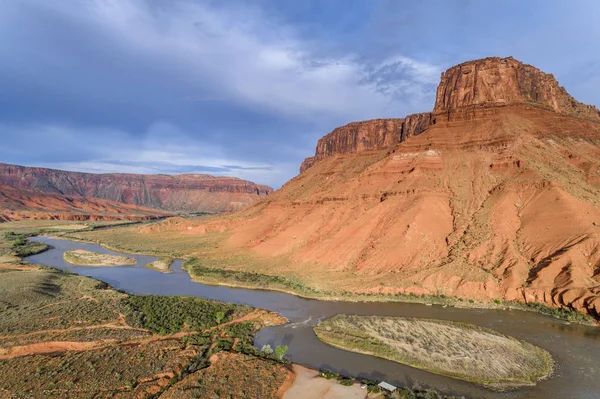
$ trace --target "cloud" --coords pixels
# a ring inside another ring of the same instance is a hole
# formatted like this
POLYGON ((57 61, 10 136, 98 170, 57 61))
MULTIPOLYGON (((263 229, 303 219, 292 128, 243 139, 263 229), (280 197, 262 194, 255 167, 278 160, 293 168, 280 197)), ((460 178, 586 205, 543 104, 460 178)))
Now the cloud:
MULTIPOLYGON (((95 0, 68 2, 50 2, 39 0, 21 0, 29 7, 76 25, 83 37, 90 36, 101 37, 104 43, 121 50, 121 54, 137 59, 140 65, 149 65, 158 75, 170 80, 175 76, 188 88, 188 94, 180 100, 199 99, 203 101, 229 101, 266 112, 298 117, 334 116, 352 119, 393 114, 397 117, 402 105, 402 93, 411 94, 406 87, 430 86, 437 83, 440 68, 402 56, 375 65, 359 61, 356 55, 349 54, 333 59, 315 56, 310 44, 304 42, 291 27, 269 24, 265 15, 258 8, 236 3, 229 6, 211 7, 203 3, 183 1, 165 3, 137 0, 95 0), (385 88, 389 77, 404 84, 385 88)), ((414 99, 409 99, 407 109, 414 103, 414 99)))
POLYGON ((136 135, 118 130, 98 129, 89 130, 81 127, 67 126, 22 126, 17 129, 20 134, 14 134, 14 127, 0 125, 0 135, 3 139, 5 158, 19 164, 19 159, 25 160, 24 164, 33 164, 45 167, 95 173, 111 173, 109 172, 156 174, 205 173, 215 175, 230 175, 248 179, 257 178, 261 183, 277 185, 280 177, 279 165, 249 162, 241 159, 233 159, 227 156, 223 148, 203 142, 183 132, 173 125, 161 122, 152 125, 144 132, 142 140, 137 139, 136 135), (31 144, 43 146, 50 146, 60 150, 50 156, 30 153, 31 144))
POLYGON ((9 0, 0 4, 0 103, 5 111, 0 134, 11 136, 0 150, 0 159, 25 164, 36 164, 99 172, 114 171, 145 173, 200 173, 229 174, 279 186, 295 174, 304 156, 310 156, 317 139, 338 125, 357 120, 379 117, 398 117, 431 109, 440 68, 404 55, 395 55, 381 60, 365 59, 350 51, 326 56, 318 42, 306 39, 297 27, 266 14, 261 8, 243 3, 218 2, 131 0, 75 0, 71 1, 9 0))

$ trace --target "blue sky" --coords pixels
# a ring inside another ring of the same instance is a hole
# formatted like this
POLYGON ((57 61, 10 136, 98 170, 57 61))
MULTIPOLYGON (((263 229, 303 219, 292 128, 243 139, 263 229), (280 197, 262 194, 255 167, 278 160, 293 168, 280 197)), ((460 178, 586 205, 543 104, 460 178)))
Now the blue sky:
POLYGON ((204 173, 235 176, 278 187, 295 175, 303 158, 313 154, 317 139, 338 126, 353 121, 381 117, 402 117, 410 113, 431 110, 440 73, 448 67, 467 60, 495 55, 515 57, 553 74, 578 100, 600 106, 600 3, 596 1, 487 1, 279 0, 236 1, 158 0, 1 0, 0 13, 0 162, 94 172, 171 173, 204 173))

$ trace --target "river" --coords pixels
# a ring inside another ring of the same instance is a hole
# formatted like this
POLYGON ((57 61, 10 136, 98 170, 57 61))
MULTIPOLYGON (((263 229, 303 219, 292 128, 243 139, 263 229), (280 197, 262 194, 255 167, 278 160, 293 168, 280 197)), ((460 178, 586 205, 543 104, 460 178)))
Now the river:
POLYGON ((462 395, 468 398, 537 399, 600 399, 600 328, 571 324, 557 319, 532 312, 501 310, 464 309, 393 302, 337 302, 306 299, 280 292, 213 286, 193 282, 187 273, 181 269, 182 260, 175 261, 172 266, 173 273, 166 274, 143 267, 157 257, 117 253, 96 245, 40 236, 30 239, 51 245, 51 250, 25 258, 32 263, 50 266, 105 281, 114 287, 134 294, 187 295, 262 308, 277 312, 291 320, 288 324, 261 329, 255 339, 255 346, 285 344, 289 346, 288 357, 293 362, 319 369, 323 368, 346 375, 386 381, 398 386, 433 388, 445 394, 462 395), (494 392, 469 383, 433 374, 386 360, 336 349, 319 342, 312 329, 320 320, 340 313, 368 315, 403 316, 431 318, 471 323, 528 341, 547 350, 556 362, 554 375, 547 380, 539 382, 535 387, 528 387, 508 392, 494 392), (74 249, 80 249, 137 258, 137 265, 117 267, 85 267, 71 265, 63 260, 63 252, 74 249))

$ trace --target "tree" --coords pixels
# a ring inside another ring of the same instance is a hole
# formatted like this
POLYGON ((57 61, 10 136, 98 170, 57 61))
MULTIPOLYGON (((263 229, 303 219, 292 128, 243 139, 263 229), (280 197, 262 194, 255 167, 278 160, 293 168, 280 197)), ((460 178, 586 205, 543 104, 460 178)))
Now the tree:
POLYGON ((270 345, 266 344, 261 348, 261 352, 265 353, 265 354, 269 355, 273 354, 273 350, 270 345))
POLYGON ((217 324, 221 324, 221 323, 225 317, 225 313, 221 311, 217 311, 219 312, 216 312, 215 316, 217 324))
POLYGON ((286 345, 280 345, 276 347, 275 352, 276 358, 281 361, 282 360, 283 360, 288 350, 288 346, 286 345))

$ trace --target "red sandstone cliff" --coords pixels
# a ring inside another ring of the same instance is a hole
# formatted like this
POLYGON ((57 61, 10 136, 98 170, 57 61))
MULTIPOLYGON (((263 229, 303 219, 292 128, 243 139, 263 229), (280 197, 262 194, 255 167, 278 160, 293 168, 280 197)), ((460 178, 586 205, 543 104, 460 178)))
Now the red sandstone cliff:
POLYGON ((483 299, 503 298, 513 300, 542 302, 548 305, 575 308, 600 318, 600 119, 596 108, 576 102, 551 76, 511 58, 490 58, 457 65, 442 75, 434 113, 400 119, 366 121, 342 126, 319 140, 315 156, 304 161, 303 172, 266 199, 230 217, 200 223, 181 234, 203 234, 213 231, 229 232, 224 248, 246 249, 250 253, 282 260, 263 272, 296 277, 322 290, 359 292, 441 294, 483 299))
POLYGON ((349 124, 335 129, 318 141, 314 157, 306 158, 300 168, 300 174, 310 167, 318 160, 338 154, 353 153, 389 148, 405 140, 409 137, 418 135, 428 128, 431 121, 431 113, 412 114, 405 118, 387 119, 377 119, 359 122, 353 122, 349 124))
POLYGON ((525 64, 511 57, 503 58, 491 57, 478 60, 470 61, 454 66, 442 74, 433 112, 410 115, 403 119, 378 119, 352 123, 335 129, 318 141, 315 156, 307 158, 300 167, 300 174, 311 167, 317 161, 337 154, 352 153, 389 148, 423 132, 440 117, 452 118, 454 112, 459 112, 459 119, 468 117, 467 109, 478 107, 486 108, 516 104, 528 104, 544 107, 564 115, 600 121, 600 111, 596 107, 578 102, 561 87, 552 74, 548 74, 530 65, 525 64))
POLYGON ((121 203, 173 211, 206 212, 210 213, 237 210, 273 192, 272 188, 236 178, 189 174, 177 175, 107 174, 95 174, 64 171, 51 169, 0 164, 0 184, 23 189, 35 189, 50 193, 65 195, 104 199, 121 203))
POLYGON ((593 106, 580 103, 571 96, 557 81, 552 74, 547 74, 532 66, 523 63, 511 57, 505 58, 492 57, 468 62, 454 66, 443 73, 437 91, 434 113, 438 113, 468 106, 489 106, 522 103, 531 103, 547 107, 558 113, 600 121, 600 111, 593 106))

